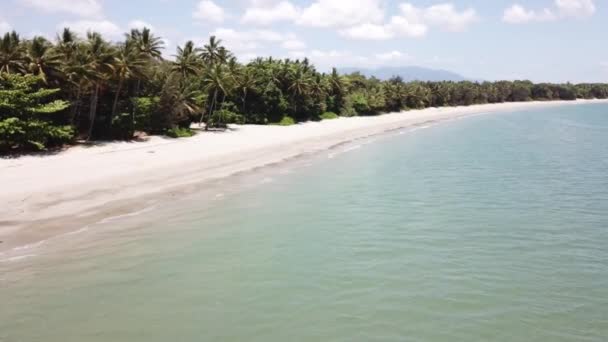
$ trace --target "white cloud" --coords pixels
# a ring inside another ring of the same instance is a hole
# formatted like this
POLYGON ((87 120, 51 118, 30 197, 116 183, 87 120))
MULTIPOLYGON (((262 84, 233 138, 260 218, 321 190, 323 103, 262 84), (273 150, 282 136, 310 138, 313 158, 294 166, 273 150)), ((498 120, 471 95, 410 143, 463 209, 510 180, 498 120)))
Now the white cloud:
POLYGON ((282 1, 280 0, 249 0, 249 1, 253 7, 270 7, 275 5, 282 1))
POLYGON ((24 35, 24 37, 28 38, 39 37, 43 37, 48 40, 51 41, 54 39, 53 35, 47 32, 43 32, 38 30, 33 30, 24 35))
POLYGON ((201 0, 198 4, 193 16, 196 19, 218 23, 223 22, 226 18, 226 14, 223 8, 219 6, 210 0, 201 0))
POLYGON ((252 52, 264 46, 269 43, 275 44, 280 43, 283 48, 291 50, 303 49, 306 45, 299 40, 295 34, 291 33, 282 33, 270 30, 247 30, 241 31, 228 28, 217 28, 209 34, 215 36, 219 39, 221 39, 227 48, 238 53, 248 52, 252 52))
POLYGON ((385 40, 400 37, 421 37, 427 34, 430 28, 434 27, 448 31, 455 32, 463 31, 470 25, 479 19, 474 9, 470 8, 459 11, 451 4, 447 3, 439 4, 424 8, 417 7, 409 3, 402 3, 399 7, 399 11, 396 15, 392 16, 388 22, 383 24, 365 23, 354 25, 350 27, 339 31, 341 35, 352 39, 371 40, 385 40))
POLYGON ((315 0, 310 4, 302 8, 297 7, 287 0, 249 0, 252 6, 246 10, 241 22, 246 24, 267 25, 281 21, 292 21, 296 24, 301 26, 327 28, 337 28, 340 35, 351 39, 362 40, 386 40, 401 37, 420 37, 426 35, 430 27, 434 27, 448 31, 463 31, 471 24, 478 20, 477 12, 471 7, 460 11, 451 3, 442 3, 426 7, 417 7, 409 3, 402 3, 399 7, 399 11, 386 21, 384 4, 386 0, 315 0))
POLYGON ((403 53, 399 51, 391 51, 389 52, 376 54, 374 55, 375 59, 381 62, 401 62, 410 61, 412 58, 409 54, 403 53))
POLYGON ((263 25, 267 25, 281 21, 295 21, 299 14, 298 10, 290 1, 282 1, 277 4, 270 4, 263 2, 254 2, 254 7, 246 9, 241 21, 246 24, 263 25))
POLYGON ((11 30, 11 26, 8 22, 2 21, 0 21, 0 33, 2 33, 2 34, 11 30))
POLYGON ((461 12, 457 11, 453 4, 446 3, 431 6, 422 11, 425 21, 432 25, 434 25, 446 30, 456 32, 464 31, 471 24, 477 21, 478 17, 475 10, 471 8, 467 8, 461 12))
MULTIPOLYGON (((310 57, 311 62, 323 69, 328 69, 335 66, 367 66, 369 63, 369 58, 364 56, 356 55, 349 51, 333 50, 313 50, 305 54, 310 57)), ((303 59, 303 56, 298 57, 303 59)))
POLYGON ((254 52, 251 52, 247 53, 242 53, 237 55, 238 59, 241 63, 248 63, 256 58, 260 57, 260 54, 254 52))
POLYGON ((154 32, 155 28, 152 24, 139 19, 136 19, 131 21, 128 24, 128 28, 131 29, 140 29, 147 28, 154 32))
POLYGON ((515 24, 536 21, 542 22, 543 21, 551 21, 556 19, 555 15, 550 9, 546 8, 539 12, 532 10, 528 10, 519 4, 515 4, 505 10, 503 17, 503 21, 509 23, 515 24))
POLYGON ((562 16, 571 17, 585 17, 590 16, 594 14, 596 10, 593 0, 555 0, 555 5, 562 16))
POLYGON ((69 13, 84 17, 99 17, 102 12, 102 6, 98 0, 19 0, 19 2, 26 6, 34 8, 51 13, 58 13, 60 12, 69 13))
POLYGON ((296 38, 292 38, 294 39, 289 39, 284 41, 281 46, 285 49, 290 50, 301 50, 306 48, 306 44, 302 41, 296 38))
POLYGON ((594 14, 596 10, 593 0, 554 0, 554 8, 545 8, 539 11, 525 8, 525 7, 519 4, 515 4, 505 9, 503 16, 503 21, 512 24, 517 24, 533 22, 541 22, 554 21, 559 19, 572 17, 581 18, 590 16, 594 14))
POLYGON ((365 23, 360 25, 351 27, 338 32, 343 36, 353 39, 364 40, 385 40, 390 39, 394 37, 394 33, 388 26, 368 23, 365 23))
POLYGON ((381 0, 361 0, 357 1, 341 0, 316 0, 309 6, 304 9, 296 22, 301 25, 316 27, 338 27, 353 26, 368 23, 379 23, 383 21, 384 17, 384 11, 381 0))
POLYGON ((415 59, 408 54, 398 51, 390 51, 383 53, 374 54, 367 56, 355 54, 347 50, 313 50, 309 51, 290 51, 288 57, 296 59, 302 59, 308 56, 313 64, 317 65, 322 70, 328 70, 332 67, 340 67, 338 66, 373 68, 390 65, 397 66, 405 65, 415 59))
POLYGON ((107 20, 101 20, 97 21, 91 20, 78 20, 80 21, 64 22, 57 26, 58 31, 67 26, 80 35, 86 35, 87 32, 92 31, 97 32, 108 38, 112 39, 116 39, 121 37, 124 32, 121 28, 112 22, 107 20))
POLYGON ((420 20, 415 16, 403 13, 407 15, 393 16, 390 21, 388 25, 389 29, 396 35, 404 37, 421 37, 425 35, 428 31, 428 25, 420 20))

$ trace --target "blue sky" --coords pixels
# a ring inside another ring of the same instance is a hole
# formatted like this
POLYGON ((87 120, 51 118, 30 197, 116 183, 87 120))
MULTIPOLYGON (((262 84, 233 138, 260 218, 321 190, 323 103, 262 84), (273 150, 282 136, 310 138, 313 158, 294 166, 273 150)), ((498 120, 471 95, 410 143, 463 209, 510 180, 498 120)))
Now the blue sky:
POLYGON ((356 66, 369 67, 414 65, 451 70, 471 78, 484 79, 526 79, 557 82, 608 81, 608 2, 603 0, 390 0, 87 0, 1 0, 0 31, 14 29, 26 36, 43 35, 52 38, 61 26, 67 25, 81 32, 92 29, 102 32, 109 38, 118 39, 131 27, 147 25, 167 40, 167 57, 174 53, 176 46, 191 38, 200 45, 212 34, 218 35, 243 61, 255 56, 296 57, 307 56, 323 71, 334 65, 340 67, 356 66))

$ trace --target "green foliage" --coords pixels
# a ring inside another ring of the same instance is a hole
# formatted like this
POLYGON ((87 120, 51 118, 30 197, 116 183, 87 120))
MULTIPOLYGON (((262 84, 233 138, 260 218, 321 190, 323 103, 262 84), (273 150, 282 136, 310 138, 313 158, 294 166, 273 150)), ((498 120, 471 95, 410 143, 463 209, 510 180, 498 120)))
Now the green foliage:
POLYGON ((112 117, 111 127, 112 133, 113 138, 118 139, 127 140, 132 139, 135 131, 134 121, 133 116, 129 113, 121 113, 112 117))
POLYGON ((279 122, 273 123, 272 123, 273 125, 282 126, 288 126, 295 125, 296 123, 296 122, 293 118, 288 116, 284 116, 279 122))
POLYGON ((189 127, 192 122, 199 116, 202 110, 202 105, 204 101, 204 96, 202 92, 198 90, 196 85, 193 81, 189 82, 181 81, 176 77, 169 77, 162 89, 158 101, 158 110, 152 112, 151 123, 152 132, 159 133, 178 124, 181 127, 189 127))
POLYGON ((329 120, 338 118, 340 117, 336 114, 332 112, 325 112, 320 115, 320 119, 325 120, 329 120))
POLYGON ((339 111, 340 116, 347 117, 351 117, 359 115, 354 107, 353 98, 349 96, 345 98, 343 102, 343 106, 340 109, 340 113, 339 111))
POLYGON ((211 119, 207 123, 209 128, 226 128, 228 124, 245 124, 245 118, 241 115, 231 111, 227 109, 221 109, 216 111, 212 114, 211 119))
POLYGON ((46 99, 59 93, 61 89, 46 89, 38 87, 41 80, 40 78, 32 75, 2 74, 0 78, 0 115, 4 117, 13 116, 17 116, 23 118, 28 118, 33 116, 33 114, 53 114, 64 110, 69 107, 69 102, 60 100, 50 101, 46 99))
POLYGON ((195 135, 195 133, 192 129, 188 128, 178 127, 174 127, 166 130, 165 134, 170 137, 175 138, 186 138, 195 135))
POLYGON ((160 97, 157 96, 153 97, 135 97, 131 99, 133 108, 134 118, 134 130, 149 132, 152 128, 152 119, 153 113, 159 112, 160 97))
POLYGON ((55 116, 70 107, 66 101, 48 99, 58 93, 59 89, 46 89, 39 87, 40 78, 32 75, 2 74, 0 78, 0 152, 6 153, 27 150, 37 151, 67 143, 74 138, 74 130, 70 125, 55 124, 56 121, 61 121, 55 116))
POLYGON ((0 151, 4 153, 22 151, 42 151, 49 147, 61 146, 70 142, 74 136, 74 130, 72 126, 56 126, 44 121, 36 120, 30 120, 26 121, 18 118, 13 117, 0 121, 0 151))
POLYGON ((349 98, 348 102, 352 103, 352 107, 355 113, 359 115, 369 115, 370 113, 370 107, 367 100, 366 96, 362 93, 357 93, 350 95, 350 100, 349 98))

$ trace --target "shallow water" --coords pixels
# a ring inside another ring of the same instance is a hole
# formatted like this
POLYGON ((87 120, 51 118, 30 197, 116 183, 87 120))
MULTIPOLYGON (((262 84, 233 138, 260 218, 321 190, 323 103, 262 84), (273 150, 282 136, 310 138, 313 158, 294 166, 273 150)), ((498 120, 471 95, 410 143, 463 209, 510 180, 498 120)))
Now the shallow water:
POLYGON ((138 214, 109 219, 63 238, 24 250, 20 257, 0 263, 0 341, 192 341, 196 340, 255 341, 315 340, 354 341, 382 340, 393 341, 604 341, 608 333, 608 117, 607 105, 581 105, 474 117, 429 127, 422 127, 345 145, 316 157, 291 162, 220 183, 199 193, 157 204, 138 214))

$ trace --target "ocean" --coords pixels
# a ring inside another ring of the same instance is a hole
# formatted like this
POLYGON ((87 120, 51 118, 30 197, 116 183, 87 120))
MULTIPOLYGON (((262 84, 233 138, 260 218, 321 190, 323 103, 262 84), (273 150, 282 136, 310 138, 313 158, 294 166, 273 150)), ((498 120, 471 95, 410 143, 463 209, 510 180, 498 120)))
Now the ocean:
POLYGON ((328 151, 224 179, 187 194, 170 194, 170 198, 131 215, 109 218, 56 240, 26 248, 20 257, 0 261, 0 341, 80 341, 478 341, 606 341, 608 331, 608 104, 587 104, 475 116, 434 125, 418 126, 340 145, 328 151))

